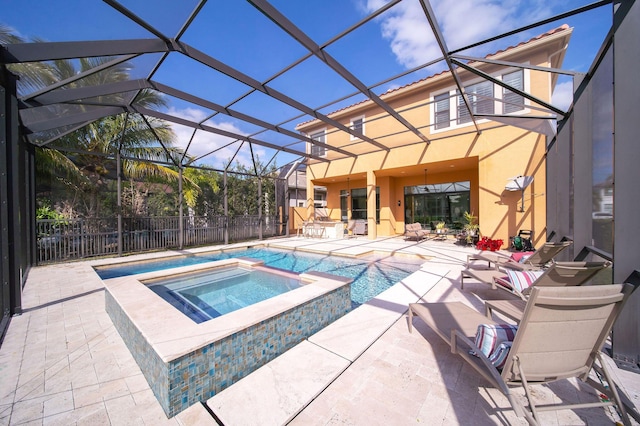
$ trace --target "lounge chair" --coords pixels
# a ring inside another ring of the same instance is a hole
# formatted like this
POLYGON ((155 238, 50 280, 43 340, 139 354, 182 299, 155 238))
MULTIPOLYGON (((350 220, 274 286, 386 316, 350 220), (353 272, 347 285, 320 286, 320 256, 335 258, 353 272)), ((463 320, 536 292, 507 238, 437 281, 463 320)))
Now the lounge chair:
POLYGON ((632 286, 628 284, 579 287, 537 287, 532 290, 522 320, 516 329, 496 323, 461 302, 445 303, 414 303, 409 305, 408 320, 410 333, 414 314, 418 316, 443 339, 451 345, 451 352, 458 354, 468 362, 486 379, 506 396, 518 417, 525 417, 529 423, 535 425, 540 423, 539 412, 581 408, 616 406, 620 417, 626 426, 631 424, 623 401, 602 357, 601 350, 613 325, 632 290, 632 286), (535 383, 541 384, 570 378, 578 378, 608 398, 598 398, 594 395, 591 402, 575 403, 558 403, 536 406, 529 386, 535 383), (518 395, 513 392, 515 385, 522 388, 528 402, 528 407, 521 403, 518 395), (590 377, 591 369, 601 374, 606 386, 590 377), (507 337, 501 342, 490 338, 501 334, 507 337))
POLYGON ((502 266, 514 269, 527 270, 540 269, 544 267, 550 262, 562 251, 571 245, 573 241, 563 241, 561 242, 547 242, 534 252, 528 252, 518 253, 519 260, 514 260, 514 258, 495 252, 489 252, 483 251, 476 254, 467 255, 467 269, 470 265, 471 261, 476 260, 480 260, 488 262, 489 268, 492 263, 496 266, 502 266))
POLYGON ((419 241, 425 238, 429 235, 429 231, 422 229, 422 225, 418 222, 414 223, 405 225, 405 232, 404 234, 405 240, 414 240, 419 241))
POLYGON ((488 269, 490 270, 464 269, 461 274, 461 289, 464 289, 464 278, 472 278, 490 285, 494 288, 505 290, 525 300, 533 286, 576 286, 584 284, 602 269, 610 265, 610 262, 553 262, 549 268, 542 270, 531 271, 488 269))

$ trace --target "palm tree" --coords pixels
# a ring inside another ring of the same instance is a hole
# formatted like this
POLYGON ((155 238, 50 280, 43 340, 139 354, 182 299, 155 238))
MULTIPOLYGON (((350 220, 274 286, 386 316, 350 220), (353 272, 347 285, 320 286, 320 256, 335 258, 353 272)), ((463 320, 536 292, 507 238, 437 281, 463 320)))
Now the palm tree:
MULTIPOLYGON (((78 189, 82 189, 91 195, 88 211, 92 216, 98 214, 97 194, 106 177, 113 177, 115 166, 113 159, 119 154, 123 156, 122 169, 123 177, 133 180, 152 178, 170 182, 178 180, 179 174, 171 164, 175 164, 182 157, 183 151, 174 146, 175 135, 169 125, 161 120, 144 118, 136 115, 121 114, 117 116, 103 118, 55 141, 55 146, 38 149, 36 155, 37 176, 50 181, 62 181, 65 185, 78 189)), ((59 60, 43 63, 11 64, 10 70, 19 75, 18 89, 19 95, 24 95, 91 70, 108 62, 111 58, 96 57, 92 58, 82 58, 77 61, 59 60)), ((69 89, 124 81, 129 78, 131 66, 125 62, 86 76, 65 86, 69 89)), ((145 89, 136 93, 135 104, 147 107, 166 107, 166 100, 157 92, 145 89)), ((125 93, 92 99, 91 103, 127 104, 131 101, 131 94, 125 93)), ((0 44, 21 43, 26 41, 14 34, 12 29, 0 23, 0 44)), ((81 104, 57 106, 59 114, 65 114, 68 108, 84 108, 81 104)), ((193 191, 198 191, 197 185, 187 179, 187 186, 193 191)))
POLYGON ((122 155, 122 177, 134 181, 152 179, 161 182, 178 181, 179 173, 170 165, 182 155, 182 150, 173 146, 174 133, 166 122, 159 120, 144 120, 139 116, 118 115, 96 121, 60 139, 56 144, 57 152, 66 152, 82 177, 76 180, 81 181, 82 189, 90 196, 86 210, 89 215, 97 216, 99 212, 98 194, 108 180, 116 178, 116 156, 122 155))
MULTIPOLYGON (((45 63, 33 62, 35 63, 8 64, 7 69, 20 77, 17 83, 18 87, 18 92, 27 93, 46 86, 52 81, 52 77, 49 73, 49 70, 45 63)), ((27 41, 15 34, 12 28, 4 24, 0 23, 0 45, 22 43, 27 41)))

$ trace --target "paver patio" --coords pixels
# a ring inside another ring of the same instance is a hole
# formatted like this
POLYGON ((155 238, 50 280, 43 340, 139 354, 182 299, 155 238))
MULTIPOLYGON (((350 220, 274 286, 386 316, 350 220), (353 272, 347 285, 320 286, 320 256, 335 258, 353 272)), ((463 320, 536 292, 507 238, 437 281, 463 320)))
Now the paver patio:
MULTIPOLYGON (((93 270, 92 265, 114 261, 106 259, 36 267, 31 270, 23 294, 23 315, 13 317, 0 351, 0 424, 106 424, 117 425, 140 424, 216 424, 215 418, 227 425, 383 424, 527 424, 516 417, 506 399, 460 359, 449 352, 449 346, 418 320, 414 320, 415 331, 410 334, 407 328, 406 306, 409 301, 463 301, 483 312, 482 300, 503 298, 505 294, 469 280, 462 292, 459 285, 460 272, 471 249, 448 242, 425 241, 418 243, 397 238, 333 240, 313 240, 294 237, 262 242, 274 246, 354 255, 371 251, 424 256, 426 262, 422 269, 237 383, 202 404, 197 404, 168 420, 136 364, 105 311, 103 283, 93 270)), ((615 414, 598 409, 544 413, 545 425, 610 424, 618 420, 615 414)), ((534 389, 537 395, 550 402, 558 396, 578 400, 597 397, 580 390, 580 383, 568 382, 534 389)), ((637 407, 640 396, 640 376, 631 372, 616 369, 616 374, 627 395, 637 407)), ((126 260, 155 257, 159 254, 128 256, 126 260)))

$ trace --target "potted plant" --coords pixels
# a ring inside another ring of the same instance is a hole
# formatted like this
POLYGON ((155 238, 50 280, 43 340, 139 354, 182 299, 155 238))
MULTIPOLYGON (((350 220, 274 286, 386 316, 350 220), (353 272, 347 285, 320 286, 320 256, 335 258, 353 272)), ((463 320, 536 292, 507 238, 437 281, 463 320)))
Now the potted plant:
POLYGON ((479 225, 477 222, 477 217, 472 214, 474 213, 470 213, 465 210, 463 217, 466 222, 463 228, 466 236, 466 240, 467 244, 472 244, 479 231, 479 225))
POLYGON ((440 221, 435 224, 436 229, 436 234, 437 232, 439 234, 444 233, 446 224, 444 221, 440 221))

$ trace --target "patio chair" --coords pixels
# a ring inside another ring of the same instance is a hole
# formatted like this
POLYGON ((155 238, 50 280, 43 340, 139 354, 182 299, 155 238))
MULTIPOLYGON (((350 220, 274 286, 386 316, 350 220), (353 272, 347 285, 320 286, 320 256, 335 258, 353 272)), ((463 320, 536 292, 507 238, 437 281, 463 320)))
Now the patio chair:
POLYGON ((504 270, 494 269, 484 270, 464 269, 461 274, 461 289, 464 289, 464 278, 473 278, 479 281, 490 285, 494 288, 505 290, 525 300, 533 286, 578 286, 584 284, 602 269, 610 265, 610 262, 573 262, 553 262, 549 268, 543 270, 527 271, 508 269, 504 270))
POLYGON ((353 230, 353 234, 356 235, 366 235, 367 233, 367 222, 363 220, 356 220, 355 223, 353 230))
POLYGON ((347 224, 346 230, 347 232, 347 238, 353 238, 357 237, 357 236, 354 231, 356 226, 356 220, 349 220, 347 224))
POLYGON ((405 231, 404 236, 405 240, 411 240, 420 241, 425 238, 429 235, 429 230, 424 230, 419 222, 414 223, 405 225, 405 231))
POLYGON ((616 406, 624 425, 631 425, 626 409, 601 353, 602 348, 619 314, 633 288, 628 283, 602 286, 574 287, 536 287, 532 291, 521 322, 517 327, 499 324, 461 302, 443 303, 409 303, 408 324, 411 333, 414 314, 421 319, 443 339, 451 345, 451 352, 458 354, 506 396, 518 417, 525 417, 529 423, 535 425, 540 423, 539 412, 567 409, 616 406), (589 385, 598 393, 589 402, 536 405, 530 388, 531 384, 542 384, 576 377, 589 385), (521 391, 514 393, 516 385, 523 389, 529 406, 519 402, 521 391), (607 382, 606 386, 589 375, 592 369, 607 382), (608 398, 597 398, 601 393, 608 398))
POLYGON ((492 263, 497 267, 502 266, 514 269, 525 270, 532 270, 544 268, 547 265, 561 252, 572 244, 572 241, 563 241, 561 242, 547 242, 538 249, 532 252, 523 252, 508 256, 495 252, 491 252, 483 251, 479 253, 473 254, 467 256, 467 267, 469 267, 471 261, 476 260, 486 261, 490 268, 492 263))

